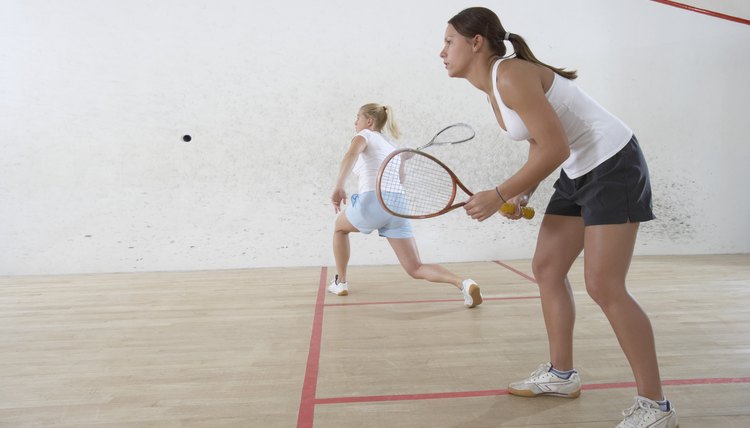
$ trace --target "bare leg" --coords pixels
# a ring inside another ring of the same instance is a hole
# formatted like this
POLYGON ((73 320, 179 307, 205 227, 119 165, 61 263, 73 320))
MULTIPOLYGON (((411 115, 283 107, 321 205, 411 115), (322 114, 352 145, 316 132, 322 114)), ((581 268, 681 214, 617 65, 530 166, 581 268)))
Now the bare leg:
POLYGON ((462 282, 460 278, 442 266, 434 264, 422 264, 414 238, 404 238, 400 239, 392 238, 387 238, 397 256, 400 263, 407 273, 414 278, 419 279, 424 279, 431 282, 446 283, 450 283, 460 290, 462 282))
POLYGON ((562 371, 573 369, 573 332, 575 321, 575 305, 567 275, 570 268, 583 248, 584 230, 582 217, 551 215, 545 215, 538 235, 537 244, 532 264, 532 269, 539 287, 550 352, 550 363, 557 369, 562 371))
POLYGON ((339 282, 346 282, 346 276, 348 264, 350 256, 350 250, 349 233, 354 232, 360 232, 348 220, 343 210, 338 215, 335 222, 335 228, 333 236, 333 248, 337 271, 339 278, 339 282))
POLYGON ((637 386, 638 394, 653 400, 662 400, 663 396, 652 328, 648 317, 626 288, 625 281, 630 264, 636 239, 639 223, 625 223, 627 224, 592 226, 586 227, 585 244, 586 249, 584 257, 586 286, 589 294, 603 310, 609 321, 626 356, 633 372, 637 386))

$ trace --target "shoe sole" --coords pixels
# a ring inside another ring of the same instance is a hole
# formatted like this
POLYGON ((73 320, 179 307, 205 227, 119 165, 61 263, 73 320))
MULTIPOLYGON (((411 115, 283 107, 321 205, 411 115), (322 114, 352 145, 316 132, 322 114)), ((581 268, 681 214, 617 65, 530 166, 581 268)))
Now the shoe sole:
POLYGON ((469 287, 469 291, 468 293, 472 298, 472 300, 473 304, 468 308, 473 308, 481 304, 483 300, 482 299, 479 286, 475 284, 473 284, 469 287))
POLYGON ((512 395, 527 397, 531 398, 544 395, 547 396, 552 396, 564 398, 578 398, 580 395, 580 390, 567 394, 550 392, 548 393, 536 393, 532 391, 528 390, 519 390, 511 388, 508 388, 508 393, 512 395))
POLYGON ((332 292, 334 291, 326 290, 330 293, 339 296, 346 296, 348 295, 348 291, 345 290, 340 292, 341 293, 332 292))

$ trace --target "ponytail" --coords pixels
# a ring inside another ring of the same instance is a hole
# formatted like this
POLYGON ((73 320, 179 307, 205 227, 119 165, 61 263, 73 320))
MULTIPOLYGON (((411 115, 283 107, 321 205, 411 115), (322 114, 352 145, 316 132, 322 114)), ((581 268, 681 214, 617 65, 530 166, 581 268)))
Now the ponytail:
POLYGON ((360 110, 364 115, 373 119, 375 123, 374 125, 376 132, 382 132, 383 128, 386 128, 388 132, 395 139, 399 138, 401 134, 395 119, 392 107, 375 103, 370 103, 362 106, 360 110))
POLYGON ((577 78, 577 72, 573 70, 568 70, 551 66, 537 59, 523 38, 517 34, 506 32, 496 14, 487 8, 479 7, 473 7, 462 10, 447 22, 454 27, 458 33, 467 38, 471 38, 480 34, 489 44, 491 51, 498 57, 506 57, 507 49, 505 41, 509 41, 512 45, 516 57, 548 68, 561 76, 571 80, 577 78))
POLYGON ((577 70, 566 70, 562 68, 557 68, 542 62, 537 59, 525 41, 520 35, 512 33, 508 33, 508 39, 512 45, 516 56, 517 57, 522 59, 548 68, 565 78, 572 80, 577 79, 577 70))

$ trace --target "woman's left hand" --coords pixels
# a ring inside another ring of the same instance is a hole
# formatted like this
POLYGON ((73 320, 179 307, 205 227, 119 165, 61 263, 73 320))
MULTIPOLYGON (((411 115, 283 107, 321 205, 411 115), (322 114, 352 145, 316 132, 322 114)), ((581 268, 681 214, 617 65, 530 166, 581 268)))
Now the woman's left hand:
POLYGON ((333 203, 335 213, 339 213, 341 210, 341 204, 346 204, 347 196, 345 191, 343 187, 338 187, 338 186, 334 188, 331 198, 332 205, 333 203))
POLYGON ((473 218, 481 222, 498 212, 503 202, 498 196, 496 190, 492 190, 482 191, 475 194, 470 198, 464 206, 467 214, 473 218))
POLYGON ((508 203, 513 205, 514 210, 511 214, 502 213, 503 216, 509 219, 517 220, 523 217, 522 213, 521 208, 526 206, 529 200, 530 195, 531 194, 527 193, 522 194, 507 200, 508 203))

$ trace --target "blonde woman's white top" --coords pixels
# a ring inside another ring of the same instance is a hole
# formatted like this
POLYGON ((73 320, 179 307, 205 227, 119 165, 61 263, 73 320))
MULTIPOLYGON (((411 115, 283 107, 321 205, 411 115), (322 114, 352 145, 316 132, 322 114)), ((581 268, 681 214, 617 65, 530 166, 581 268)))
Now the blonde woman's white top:
MULTIPOLYGON (((382 134, 368 129, 365 129, 356 134, 362 136, 367 142, 365 150, 361 153, 353 168, 353 172, 358 175, 358 189, 359 193, 376 190, 376 183, 378 171, 382 163, 386 156, 396 149, 396 146, 382 134)), ((394 168, 389 168, 386 174, 398 174, 398 165, 394 165, 394 168)))

